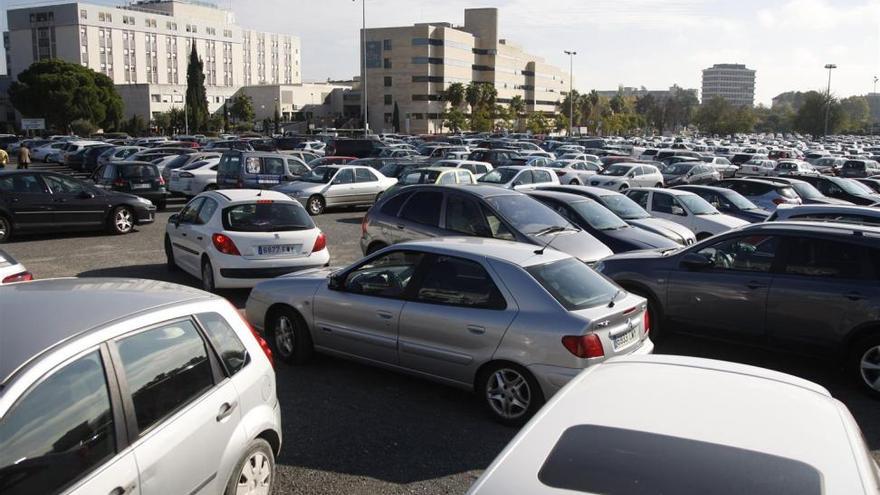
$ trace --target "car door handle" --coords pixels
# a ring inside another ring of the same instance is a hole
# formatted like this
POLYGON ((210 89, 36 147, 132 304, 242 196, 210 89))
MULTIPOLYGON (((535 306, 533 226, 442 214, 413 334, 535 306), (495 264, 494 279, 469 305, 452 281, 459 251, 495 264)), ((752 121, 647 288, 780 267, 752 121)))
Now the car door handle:
POLYGON ((133 492, 136 486, 136 482, 133 481, 124 487, 118 486, 109 492, 109 495, 125 495, 129 493, 133 492))
POLYGON ((401 224, 396 224, 395 227, 400 230, 403 230, 405 227, 405 225, 401 224))
POLYGON ((389 320, 393 318, 393 314, 389 312, 380 310, 381 311, 376 311, 377 316, 383 319, 389 320))
POLYGON ((746 287, 753 290, 767 287, 766 284, 761 283, 756 281, 751 281, 746 284, 746 287))
POLYGON ((864 299, 864 297, 861 293, 854 291, 844 294, 846 295, 843 296, 852 301, 858 301, 864 299))
POLYGON ((202 236, 197 236, 196 239, 200 241, 204 239, 203 238, 202 236))
POLYGON ((474 334, 479 335, 485 334, 486 330, 486 328, 482 326, 478 325, 467 325, 467 329, 470 333, 474 334))
POLYGON ((225 403, 221 405, 220 409, 216 417, 216 421, 220 422, 231 415, 237 406, 238 405, 236 401, 229 403, 225 403))

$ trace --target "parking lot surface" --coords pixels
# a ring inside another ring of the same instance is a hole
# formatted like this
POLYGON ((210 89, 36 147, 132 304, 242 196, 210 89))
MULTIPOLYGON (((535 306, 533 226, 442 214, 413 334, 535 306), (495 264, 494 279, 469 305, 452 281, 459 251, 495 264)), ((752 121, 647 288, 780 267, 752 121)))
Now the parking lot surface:
MULTIPOLYGON (((277 364, 278 395, 282 405, 284 429, 284 447, 278 461, 276 493, 328 494, 339 493, 406 493, 429 494, 464 493, 517 431, 492 422, 471 394, 434 383, 330 357, 319 356, 311 364, 298 367, 277 364)), ((2 246, 39 278, 72 276, 93 277, 138 277, 198 286, 197 280, 179 271, 171 272, 166 269, 162 240, 167 218, 184 204, 180 200, 170 203, 168 210, 158 213, 156 223, 141 227, 134 234, 114 237, 100 232, 21 237, 2 246)), ((658 345, 656 352, 689 355, 742 362, 791 373, 822 384, 851 409, 876 457, 880 460, 880 421, 876 401, 863 394, 828 365, 796 356, 780 356, 772 353, 676 336, 658 345)), ((364 209, 341 209, 315 218, 318 226, 327 234, 333 265, 345 265, 361 257, 358 242, 364 209)), ((239 308, 243 307, 249 291, 219 291, 239 308)))

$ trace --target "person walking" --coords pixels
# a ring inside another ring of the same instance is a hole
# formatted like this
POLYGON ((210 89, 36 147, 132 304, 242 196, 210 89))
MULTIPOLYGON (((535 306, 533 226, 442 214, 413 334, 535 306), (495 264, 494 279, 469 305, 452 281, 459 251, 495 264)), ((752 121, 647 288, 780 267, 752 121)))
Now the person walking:
POLYGON ((18 155, 18 169, 28 169, 31 162, 30 150, 27 146, 23 145, 19 148, 18 155))

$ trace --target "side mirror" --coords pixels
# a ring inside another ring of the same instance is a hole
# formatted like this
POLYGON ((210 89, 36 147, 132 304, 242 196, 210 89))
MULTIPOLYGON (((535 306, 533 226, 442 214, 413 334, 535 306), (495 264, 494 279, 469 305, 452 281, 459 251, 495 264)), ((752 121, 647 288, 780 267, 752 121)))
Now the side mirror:
POLYGON ((333 290, 341 290, 343 287, 343 282, 341 274, 334 273, 329 276, 328 285, 328 289, 333 290))
POLYGON ((711 267, 713 264, 711 260, 705 256, 697 253, 692 252, 683 256, 680 262, 680 265, 685 268, 696 271, 711 267))
POLYGON ((95 198, 95 194, 89 191, 85 190, 81 191, 78 197, 81 199, 91 199, 95 198))
POLYGON ((173 214, 169 217, 168 222, 174 224, 175 226, 179 226, 179 223, 180 219, 179 214, 173 214))
POLYGON ((515 187, 523 185, 523 182, 518 180, 512 183, 513 186, 515 187))
POLYGON ((683 208, 679 206, 672 206, 671 211, 673 215, 683 216, 687 216, 683 208))
POLYGON ((290 182, 294 180, 295 179, 291 176, 286 175, 282 176, 281 175, 280 181, 283 182, 290 182))

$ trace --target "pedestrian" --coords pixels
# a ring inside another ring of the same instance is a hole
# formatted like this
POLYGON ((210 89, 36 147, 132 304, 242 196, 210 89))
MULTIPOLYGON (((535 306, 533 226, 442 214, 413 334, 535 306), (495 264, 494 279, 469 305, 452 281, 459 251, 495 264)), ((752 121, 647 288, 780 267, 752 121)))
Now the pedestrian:
POLYGON ((30 150, 27 146, 23 145, 19 148, 18 155, 18 169, 28 169, 31 162, 30 150))
POLYGON ((0 168, 4 168, 8 164, 9 158, 8 154, 5 150, 1 149, 0 150, 0 168))

